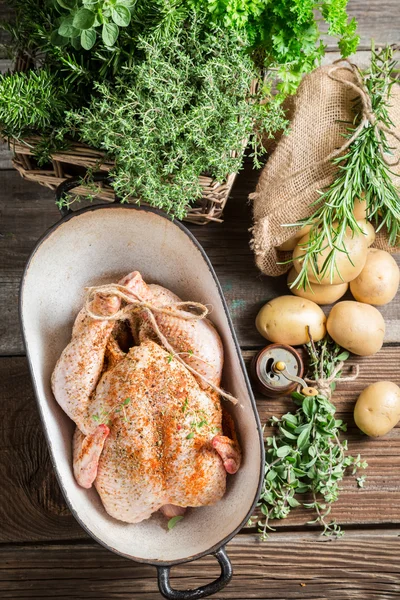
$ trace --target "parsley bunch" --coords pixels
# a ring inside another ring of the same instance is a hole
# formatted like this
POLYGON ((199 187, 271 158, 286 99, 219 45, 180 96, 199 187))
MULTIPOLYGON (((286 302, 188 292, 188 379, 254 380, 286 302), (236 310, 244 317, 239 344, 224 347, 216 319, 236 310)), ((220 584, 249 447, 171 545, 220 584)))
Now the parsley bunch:
POLYGON ((195 5, 208 14, 209 19, 227 28, 246 33, 250 46, 264 66, 275 71, 279 79, 277 86, 280 93, 280 99, 295 92, 303 74, 312 71, 325 53, 325 47, 320 38, 319 21, 325 21, 328 25, 328 34, 338 38, 339 47, 343 56, 347 56, 355 52, 360 38, 356 34, 357 22, 353 19, 349 20, 346 12, 347 0, 191 0, 195 5))

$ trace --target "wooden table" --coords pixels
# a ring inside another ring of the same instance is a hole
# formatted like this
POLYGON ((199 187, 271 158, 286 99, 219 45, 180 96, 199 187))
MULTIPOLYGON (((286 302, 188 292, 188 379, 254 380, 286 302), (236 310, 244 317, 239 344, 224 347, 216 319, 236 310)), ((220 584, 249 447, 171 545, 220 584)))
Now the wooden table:
MULTIPOLYGON (((0 156, 1 180, 0 211, 0 289, 2 309, 0 323, 0 597, 10 599, 48 598, 57 599, 159 599, 154 568, 133 563, 107 551, 91 540, 69 513, 55 479, 37 412, 18 322, 18 288, 24 265, 38 237, 59 218, 51 192, 24 181, 12 170, 7 153, 3 151, 0 156)), ((360 360, 361 376, 352 385, 339 385, 335 397, 339 415, 349 423, 349 449, 352 454, 360 452, 369 464, 365 489, 358 489, 353 478, 349 477, 343 482, 343 492, 332 513, 347 531, 343 539, 333 542, 324 541, 317 530, 305 524, 310 516, 305 510, 295 510, 287 520, 276 523, 276 531, 266 543, 260 542, 255 529, 244 529, 228 546, 234 569, 233 582, 217 598, 250 599, 335 599, 389 600, 400 595, 400 427, 382 439, 370 440, 361 437, 352 420, 353 401, 365 386, 378 379, 389 379, 400 384, 400 303, 398 299, 383 310, 388 330, 385 346, 378 356, 360 360)), ((249 360, 265 343, 255 330, 254 319, 259 308, 266 300, 285 292, 284 281, 265 278, 257 271, 248 244, 252 213, 246 197, 254 189, 258 175, 247 164, 237 181, 227 208, 224 223, 190 228, 206 249, 221 281, 245 358, 249 360)), ((400 42, 400 0, 350 0, 350 12, 359 18, 361 36, 361 61, 372 34, 378 43, 400 42)), ((173 584, 180 589, 202 585, 218 574, 214 558, 207 557, 193 564, 173 568, 173 584)), ((257 395, 257 403, 262 422, 291 408, 290 399, 267 401, 257 395)))

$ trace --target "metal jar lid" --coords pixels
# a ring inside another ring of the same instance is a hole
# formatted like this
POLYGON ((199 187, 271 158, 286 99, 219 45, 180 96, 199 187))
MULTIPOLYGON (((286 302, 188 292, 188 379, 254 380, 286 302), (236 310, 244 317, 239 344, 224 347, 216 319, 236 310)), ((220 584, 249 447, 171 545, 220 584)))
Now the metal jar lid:
POLYGON ((251 372, 253 380, 260 392, 267 397, 271 397, 284 395, 288 395, 296 389, 298 382, 290 380, 290 377, 298 378, 302 378, 304 373, 304 367, 303 362, 298 352, 290 346, 282 344, 271 344, 260 351, 254 358, 251 365, 251 372), (281 363, 285 366, 284 373, 275 367, 281 363))

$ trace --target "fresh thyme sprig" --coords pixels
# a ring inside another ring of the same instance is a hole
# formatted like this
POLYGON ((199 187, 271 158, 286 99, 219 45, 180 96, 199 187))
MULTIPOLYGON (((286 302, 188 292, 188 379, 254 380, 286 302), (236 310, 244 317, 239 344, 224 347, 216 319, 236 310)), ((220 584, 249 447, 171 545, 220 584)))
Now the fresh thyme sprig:
MULTIPOLYGON (((359 457, 346 456, 347 440, 340 440, 339 435, 341 431, 346 431, 346 424, 341 420, 335 418, 336 407, 321 393, 315 397, 306 397, 296 392, 292 396, 299 408, 295 413, 287 413, 280 418, 272 417, 269 423, 278 429, 278 434, 266 438, 266 462, 264 482, 259 504, 264 519, 257 521, 262 540, 268 539, 268 530, 273 530, 269 522, 273 519, 282 519, 288 516, 292 508, 301 506, 315 511, 317 517, 308 524, 318 524, 323 527, 322 535, 329 537, 339 537, 344 534, 337 522, 328 520, 332 504, 338 499, 339 487, 348 467, 352 467, 352 472, 354 476, 359 468, 365 469, 368 464, 359 457)), ((310 367, 312 375, 316 378, 322 376, 328 379, 335 373, 335 378, 340 379, 340 366, 349 356, 331 340, 327 339, 317 344, 309 344, 306 348, 310 355, 311 362, 310 367)), ((366 478, 363 474, 357 481, 359 487, 363 487, 366 478)))
POLYGON ((194 409, 189 406, 189 399, 187 396, 182 406, 182 413, 187 417, 191 418, 190 425, 191 431, 187 434, 186 439, 193 439, 196 433, 201 433, 204 435, 209 432, 216 434, 220 432, 220 428, 216 427, 212 427, 208 421, 206 411, 202 409, 194 409))
MULTIPOLYGON (((399 193, 391 178, 391 168, 388 158, 392 153, 387 135, 379 126, 390 130, 393 126, 388 113, 391 89, 395 81, 393 75, 396 65, 392 47, 387 47, 376 52, 372 47, 370 67, 361 74, 365 90, 370 98, 373 118, 367 121, 344 155, 332 160, 339 168, 337 176, 332 185, 323 192, 314 204, 317 208, 311 216, 295 225, 311 225, 309 239, 303 246, 301 270, 291 286, 306 289, 310 284, 309 275, 310 271, 319 279, 329 276, 331 282, 336 274, 340 274, 337 264, 338 253, 347 253, 344 236, 362 234, 353 212, 356 199, 365 198, 367 219, 376 225, 378 230, 385 226, 388 232, 389 245, 395 245, 399 242, 400 230, 400 198, 399 193), (318 266, 318 258, 324 250, 327 255, 322 265, 318 266)), ((363 117, 360 103, 355 104, 356 115, 352 126, 347 130, 349 140, 358 127, 363 117)))

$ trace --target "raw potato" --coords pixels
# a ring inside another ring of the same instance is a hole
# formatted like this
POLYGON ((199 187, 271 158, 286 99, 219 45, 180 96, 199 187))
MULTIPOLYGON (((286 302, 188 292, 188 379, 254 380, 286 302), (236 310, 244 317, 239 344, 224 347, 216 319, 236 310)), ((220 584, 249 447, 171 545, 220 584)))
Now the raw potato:
POLYGON ((279 246, 278 245, 278 250, 283 251, 292 251, 296 246, 298 242, 304 235, 308 233, 312 225, 308 225, 303 227, 297 231, 294 235, 284 242, 279 246))
POLYGON ((362 229, 365 233, 365 237, 367 242, 367 246, 369 247, 374 243, 376 236, 375 230, 372 224, 371 223, 364 220, 359 220, 358 223, 362 229))
POLYGON ((359 429, 369 436, 374 437, 384 435, 390 431, 396 425, 400 419, 400 388, 394 383, 387 381, 381 381, 370 385, 361 392, 354 409, 354 420, 359 429))
POLYGON ((256 321, 256 326, 260 334, 272 342, 293 345, 300 345, 310 342, 307 329, 309 325, 313 341, 319 341, 326 335, 326 318, 321 308, 316 304, 309 300, 290 295, 275 298, 262 307, 257 316, 256 321))
POLYGON ((356 220, 365 220, 366 218, 366 201, 363 196, 361 199, 356 198, 354 202, 353 215, 355 216, 356 220))
MULTIPOLYGON (((344 282, 348 282, 357 277, 365 265, 367 253, 367 239, 362 233, 356 232, 353 235, 350 229, 344 238, 344 245, 351 258, 351 262, 346 253, 340 251, 336 252, 336 259, 337 271, 336 268, 331 281, 329 270, 323 277, 317 278, 313 271, 310 262, 308 266, 308 275, 310 282, 328 285, 337 285, 344 282)), ((303 260, 301 257, 305 255, 305 249, 301 246, 308 242, 309 233, 299 240, 293 253, 293 263, 296 270, 299 273, 301 269, 303 260)), ((324 240, 323 245, 327 247, 318 255, 317 263, 320 271, 331 249, 324 240)))
POLYGON ((364 356, 372 355, 379 351, 382 346, 385 332, 385 322, 380 312, 371 305, 353 301, 343 301, 336 304, 332 309, 328 317, 327 324, 327 329, 329 334, 337 344, 357 355, 364 356))
POLYGON ((400 274, 397 264, 393 257, 385 251, 377 249, 369 249, 365 266, 358 277, 350 283, 350 288, 354 298, 360 302, 376 305, 383 305, 391 301, 396 295, 399 286, 400 274))
POLYGON ((289 273, 287 282, 290 290, 294 295, 311 300, 312 301, 319 305, 332 304, 341 298, 346 292, 349 286, 349 283, 342 283, 338 285, 321 285, 313 283, 306 290, 296 287, 290 288, 291 285, 298 275, 294 267, 293 266, 289 273))

